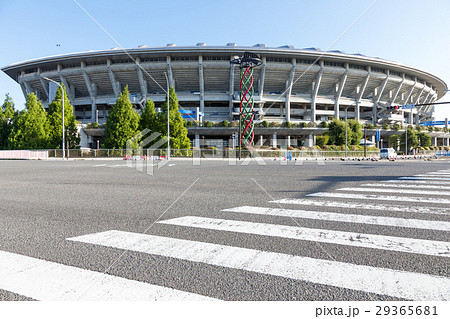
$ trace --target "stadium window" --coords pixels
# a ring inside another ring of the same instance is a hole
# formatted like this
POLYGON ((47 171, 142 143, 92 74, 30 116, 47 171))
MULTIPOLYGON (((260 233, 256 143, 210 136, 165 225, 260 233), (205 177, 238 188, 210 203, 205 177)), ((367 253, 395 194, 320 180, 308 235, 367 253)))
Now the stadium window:
POLYGON ((384 73, 385 73, 385 69, 377 68, 373 67, 372 70, 373 72, 384 73))
POLYGON ((355 69, 366 70, 367 68, 365 66, 353 64, 349 64, 349 68, 351 69, 355 69))
POLYGON ((281 58, 269 57, 265 60, 268 62, 286 63, 291 63, 292 60, 287 58, 281 58))
POLYGON ((324 61, 324 65, 327 66, 342 67, 344 67, 344 63, 336 62, 328 61, 324 61))
POLYGON ((391 71, 390 70, 390 74, 393 75, 400 77, 402 77, 402 76, 399 72, 391 71))
POLYGON ((56 71, 57 69, 56 65, 55 67, 49 67, 43 68, 42 67, 41 72, 45 72, 56 71))
POLYGON ((67 64, 63 65, 64 70, 65 69, 74 68, 79 68, 80 66, 80 64, 67 64))
MULTIPOLYGON (((314 64, 314 60, 306 59, 296 59, 296 63, 300 64, 304 64, 309 65, 314 64)), ((318 64, 318 61, 317 62, 318 64)))
POLYGON ((205 56, 204 55, 203 60, 210 61, 229 61, 230 59, 230 57, 224 56, 205 56))
POLYGON ((106 65, 107 63, 107 61, 93 61, 89 62, 86 62, 86 66, 91 66, 102 65, 106 65))
POLYGON ((176 57, 172 57, 171 60, 174 61, 198 61, 198 57, 196 56, 178 56, 176 57))
POLYGON ((122 64, 133 63, 135 62, 131 59, 120 59, 118 60, 113 60, 111 61, 113 65, 114 64, 122 64))
POLYGON ((141 63, 144 62, 166 62, 166 57, 150 57, 146 58, 141 58, 141 63))

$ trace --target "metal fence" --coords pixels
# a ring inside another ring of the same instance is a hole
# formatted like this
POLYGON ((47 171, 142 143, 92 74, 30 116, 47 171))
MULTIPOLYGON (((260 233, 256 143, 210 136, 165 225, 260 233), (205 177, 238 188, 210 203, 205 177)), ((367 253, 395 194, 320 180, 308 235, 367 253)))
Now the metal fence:
MULTIPOLYGON (((71 149, 66 151, 66 157, 71 158, 82 159, 97 158, 126 159, 132 157, 137 158, 141 157, 144 159, 150 156, 165 158, 167 154, 167 149, 131 149, 71 149)), ((250 150, 244 148, 241 152, 241 158, 255 157, 257 156, 265 158, 280 159, 288 158, 295 159, 303 159, 326 158, 328 159, 345 157, 345 151, 329 150, 324 151, 315 149, 301 150, 284 150, 256 149, 250 150)), ((170 149, 170 158, 182 158, 197 157, 215 159, 219 159, 239 157, 239 149, 224 148, 222 149, 170 149)), ((50 150, 30 150, 0 151, 0 159, 41 159, 62 158, 62 149, 52 149, 50 150)), ((418 156, 448 156, 449 152, 435 151, 419 151, 418 156)), ((348 151, 346 155, 350 158, 364 158, 364 151, 348 151)), ((379 151, 367 151, 365 158, 379 158, 379 151)))
MULTIPOLYGON (((66 151, 66 155, 70 158, 124 158, 132 156, 154 156, 165 157, 168 151, 164 149, 158 149, 154 150, 148 149, 135 149, 131 150, 123 149, 75 149, 66 151)), ((275 150, 259 149, 251 150, 243 149, 240 156, 244 158, 258 156, 266 158, 282 158, 286 157, 299 158, 328 158, 337 157, 335 158, 345 157, 345 151, 332 151, 310 150, 275 150)), ((207 158, 230 158, 239 156, 239 149, 222 149, 170 149, 170 158, 202 157, 207 158)), ((58 149, 47 150, 49 158, 55 158, 62 157, 62 150, 58 149)), ((364 151, 348 151, 348 157, 364 157, 364 151)), ((379 156, 379 151, 367 151, 366 157, 375 157, 379 156)))

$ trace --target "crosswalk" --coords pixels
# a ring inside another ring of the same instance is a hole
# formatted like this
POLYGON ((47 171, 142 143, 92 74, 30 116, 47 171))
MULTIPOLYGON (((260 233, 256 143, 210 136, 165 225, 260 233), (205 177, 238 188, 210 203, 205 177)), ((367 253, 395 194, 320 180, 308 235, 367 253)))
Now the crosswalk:
MULTIPOLYGON (((450 170, 440 170, 417 176, 406 176, 391 180, 366 182, 354 187, 341 187, 329 192, 316 192, 301 198, 283 198, 270 201, 270 205, 229 207, 216 213, 213 217, 194 214, 157 221, 159 225, 199 232, 212 231, 221 234, 250 235, 261 241, 268 239, 285 240, 311 245, 312 249, 317 249, 316 245, 333 245, 351 253, 354 249, 367 254, 386 252, 389 256, 398 256, 406 261, 416 258, 431 258, 447 265, 450 257, 450 222, 448 218, 450 214, 450 170)), ((222 268, 224 272, 239 270, 338 288, 410 300, 450 300, 450 279, 445 270, 427 273, 415 271, 413 266, 403 270, 394 267, 367 265, 363 263, 344 261, 338 258, 322 259, 318 257, 304 256, 300 248, 296 254, 271 251, 239 246, 236 242, 225 244, 116 230, 109 230, 67 238, 68 242, 98 249, 105 247, 174 259, 198 265, 204 264, 222 268)), ((11 253, 0 251, 0 288, 40 300, 217 300, 207 294, 165 287, 11 253)))

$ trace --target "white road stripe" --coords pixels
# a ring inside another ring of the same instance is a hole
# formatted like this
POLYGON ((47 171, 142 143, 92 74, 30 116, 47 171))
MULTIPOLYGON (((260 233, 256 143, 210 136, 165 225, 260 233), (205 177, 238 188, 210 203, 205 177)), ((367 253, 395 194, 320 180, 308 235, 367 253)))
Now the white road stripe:
POLYGON ((373 267, 292 255, 200 242, 140 234, 117 231, 112 231, 86 235, 69 239, 75 241, 135 251, 218 266, 249 271, 338 287, 374 293, 413 300, 450 300, 450 278, 425 274, 379 268, 373 267))
POLYGON ((195 294, 110 275, 52 262, 7 252, 0 251, 0 289, 6 290, 39 300, 51 301, 86 300, 95 301, 99 300, 106 301, 158 301, 181 300, 206 300, 210 298, 195 294))
POLYGON ((425 174, 418 174, 413 176, 418 177, 431 177, 442 178, 446 178, 450 177, 450 176, 446 175, 434 174, 427 173, 425 174))
POLYGON ((434 221, 415 219, 397 218, 381 216, 374 216, 351 214, 346 214, 326 212, 299 210, 272 208, 267 208, 247 206, 243 206, 239 207, 233 208, 223 210, 223 211, 244 213, 247 214, 256 214, 276 216, 283 216, 297 218, 302 218, 323 220, 343 222, 379 225, 420 229, 426 229, 446 231, 450 231, 450 222, 438 221, 434 221))
POLYGON ((450 244, 446 242, 417 239, 398 237, 356 233, 321 229, 317 229, 293 226, 259 223, 231 220, 207 218, 191 216, 177 218, 158 222, 158 223, 174 225, 235 232, 301 240, 329 243, 348 246, 369 248, 427 255, 445 257, 450 257, 450 244))
POLYGON ((367 184, 363 184, 360 186, 380 187, 388 187, 389 189, 393 187, 398 188, 405 188, 424 189, 437 189, 450 190, 450 186, 434 185, 429 185, 429 183, 420 185, 406 184, 399 184, 391 185, 393 184, 373 183, 369 183, 367 184))
POLYGON ((351 199, 377 200, 388 201, 420 202, 425 203, 446 204, 450 204, 450 200, 438 198, 409 197, 393 196, 373 195, 359 194, 333 193, 320 192, 306 195, 312 197, 325 197, 351 199))
POLYGON ((97 164, 99 165, 94 165, 94 167, 98 167, 105 166, 108 164, 97 164))
POLYGON ((412 213, 433 214, 450 214, 450 210, 431 207, 426 207, 414 206, 410 207, 406 206, 394 205, 360 203, 356 202, 349 202, 329 201, 323 200, 319 201, 315 200, 305 199, 296 199, 287 198, 269 202, 284 204, 305 205, 323 207, 333 207, 344 208, 359 209, 376 210, 391 211, 412 213))
POLYGON ((381 182, 386 183, 384 182, 393 183, 399 183, 399 182, 403 183, 422 184, 430 184, 437 185, 435 184, 446 185, 450 185, 450 182, 444 181, 437 181, 419 180, 413 180, 404 179, 400 180, 386 180, 381 182))
POLYGON ((366 192, 387 193, 410 194, 418 194, 426 196, 428 195, 449 196, 450 196, 450 192, 440 191, 421 190, 411 189, 399 189, 394 187, 388 188, 372 188, 352 187, 349 187, 345 188, 340 188, 336 190, 343 191, 366 192))
POLYGON ((443 176, 447 175, 450 175, 450 172, 446 172, 439 171, 435 172, 430 172, 425 174, 438 175, 445 175, 443 176))
MULTIPOLYGON (((404 180, 402 179, 417 180, 426 180, 443 181, 450 181, 450 178, 446 178, 430 177, 418 177, 414 176, 412 177, 408 176, 406 177, 401 177, 398 179, 404 180)), ((424 176, 426 176, 425 174, 424 176)))

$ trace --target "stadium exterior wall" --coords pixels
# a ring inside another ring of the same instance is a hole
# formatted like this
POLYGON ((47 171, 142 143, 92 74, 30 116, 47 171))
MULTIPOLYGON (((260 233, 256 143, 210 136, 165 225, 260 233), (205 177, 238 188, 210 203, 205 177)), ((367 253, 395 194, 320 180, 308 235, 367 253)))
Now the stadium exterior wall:
POLYGON ((357 54, 348 54, 338 51, 321 51, 315 48, 296 49, 291 46, 268 48, 261 44, 250 47, 243 47, 230 43, 225 46, 208 46, 200 43, 195 46, 182 46, 171 45, 153 48, 142 46, 124 51, 118 48, 102 51, 92 51, 48 57, 12 64, 1 69, 21 85, 24 95, 34 91, 46 106, 52 97, 51 85, 44 77, 63 83, 68 89, 68 94, 78 120, 83 123, 104 122, 108 113, 124 86, 128 85, 133 103, 137 109, 141 109, 147 99, 152 99, 158 106, 165 98, 166 76, 178 95, 180 106, 186 110, 199 110, 203 116, 202 120, 218 122, 237 120, 239 105, 239 68, 229 62, 232 58, 247 51, 259 54, 263 60, 262 66, 254 69, 255 104, 261 115, 259 119, 271 122, 318 122, 344 117, 344 111, 348 107, 348 117, 375 124, 384 122, 416 124, 433 118, 434 108, 430 105, 419 106, 412 110, 388 111, 385 106, 389 104, 421 104, 434 102, 444 95, 447 85, 438 77, 416 68, 378 58, 373 58, 357 54))

